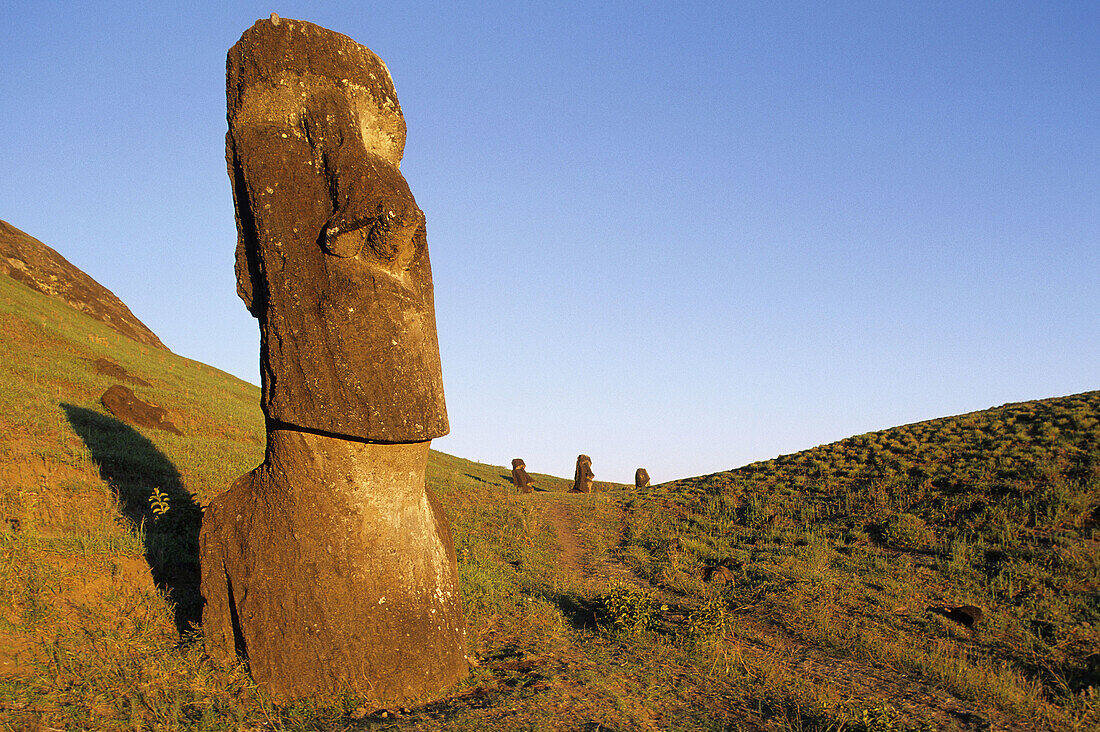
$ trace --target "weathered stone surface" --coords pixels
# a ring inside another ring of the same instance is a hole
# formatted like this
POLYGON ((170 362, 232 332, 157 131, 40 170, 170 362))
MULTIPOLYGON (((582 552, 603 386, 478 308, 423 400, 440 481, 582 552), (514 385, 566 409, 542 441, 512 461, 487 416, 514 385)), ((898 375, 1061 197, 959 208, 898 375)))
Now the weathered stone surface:
POLYGON ((735 571, 741 567, 728 557, 715 564, 707 565, 703 567, 703 577, 704 581, 714 584, 725 584, 737 581, 735 571))
POLYGON ((959 606, 934 606, 929 608, 930 611, 941 615, 956 622, 969 627, 981 621, 984 616, 983 610, 979 607, 971 605, 963 605, 959 606))
POLYGON ((591 458, 584 454, 582 454, 577 457, 574 482, 571 492, 580 493, 590 493, 592 489, 594 474, 591 468, 591 458))
POLYGON ((132 425, 158 429, 177 434, 183 434, 174 424, 167 419, 167 413, 164 408, 144 401, 139 398, 127 387, 120 385, 113 385, 104 392, 101 398, 101 403, 110 413, 119 419, 132 425))
POLYGON ((345 36, 299 20, 259 20, 229 52, 227 64, 227 158, 238 222, 237 273, 239 294, 261 326, 263 408, 268 418, 287 425, 376 441, 401 442, 432 439, 448 432, 436 333, 433 292, 424 217, 399 169, 405 143, 405 124, 387 67, 374 53, 345 36))
POLYGON ((203 622, 207 654, 226 664, 245 656, 255 681, 274 693, 295 698, 350 690, 383 703, 421 698, 464 676, 467 669, 456 560, 447 522, 438 502, 425 489, 424 478, 429 442, 385 446, 286 429, 270 430, 265 462, 212 502, 204 512, 201 543, 203 622))
POLYGON ((154 333, 131 313, 128 307, 111 292, 63 257, 55 250, 5 221, 0 220, 0 272, 33 289, 61 300, 71 307, 95 318, 122 335, 143 344, 164 350, 168 350, 154 333))
POLYGON ((250 28, 229 52, 227 64, 228 162, 238 221, 237 273, 239 293, 261 326, 262 406, 268 418, 266 460, 206 507, 200 539, 204 632, 209 656, 224 663, 244 656, 255 680, 274 694, 297 698, 350 692, 384 704, 428 698, 466 674, 464 625, 453 545, 443 512, 424 484, 430 439, 447 433, 424 220, 398 168, 404 144, 405 126, 386 66, 367 48, 317 25, 273 17, 250 28))
POLYGON ((639 489, 647 487, 650 485, 650 478, 646 468, 637 468, 635 475, 635 487, 639 489))
POLYGON ((127 370, 120 365, 104 357, 90 361, 96 373, 108 376, 115 379, 124 380, 139 386, 146 387, 151 387, 150 383, 141 378, 128 373, 127 370))
POLYGON ((534 482, 527 473, 525 469, 525 462, 519 458, 512 459, 512 478, 514 485, 524 493, 533 493, 534 482))

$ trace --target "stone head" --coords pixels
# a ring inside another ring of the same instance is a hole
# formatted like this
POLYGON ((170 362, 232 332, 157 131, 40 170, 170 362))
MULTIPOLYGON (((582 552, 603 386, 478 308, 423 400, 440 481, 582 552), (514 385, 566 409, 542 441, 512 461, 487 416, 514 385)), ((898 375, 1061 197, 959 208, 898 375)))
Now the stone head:
POLYGON ((512 478, 514 485, 522 490, 526 493, 531 493, 534 482, 526 472, 525 467, 525 462, 519 458, 512 459, 512 478))
POLYGON ((577 457, 573 491, 587 493, 591 491, 594 475, 591 466, 591 458, 584 454, 582 454, 577 457))
POLYGON ((377 442, 426 441, 448 433, 434 314, 434 298, 424 218, 399 168, 407 130, 388 69, 374 53, 345 36, 306 22, 271 16, 246 31, 227 57, 227 161, 233 186, 238 228, 237 267, 238 292, 261 326, 262 405, 269 420, 294 427, 377 442))

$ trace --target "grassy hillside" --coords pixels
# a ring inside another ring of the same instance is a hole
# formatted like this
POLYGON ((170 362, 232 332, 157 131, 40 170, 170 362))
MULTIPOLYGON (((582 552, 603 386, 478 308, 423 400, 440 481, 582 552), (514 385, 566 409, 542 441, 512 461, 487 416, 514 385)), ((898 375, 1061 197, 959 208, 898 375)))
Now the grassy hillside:
POLYGON ((1095 729, 1100 723, 1100 535, 1097 443, 1100 393, 1034 402, 884 431, 733 471, 658 486, 641 493, 606 483, 597 495, 569 495, 569 480, 535 474, 539 492, 517 495, 504 468, 432 452, 427 480, 446 505, 458 552, 472 676, 442 699, 414 709, 375 709, 352 697, 283 705, 253 687, 244 669, 217 671, 207 663, 191 625, 199 618, 195 545, 202 505, 262 459, 263 429, 256 388, 207 366, 133 342, 62 304, 0 276, 0 728, 260 730, 388 729, 757 730, 1095 729), (98 398, 114 382, 165 408, 182 435, 130 427, 107 415, 98 398), (968 628, 942 614, 963 603, 982 607, 983 618, 968 628), (102 374, 104 357, 126 370, 126 378, 102 374))
POLYGON ((801 641, 920 675, 964 698, 989 705, 1036 726, 1058 729, 1100 724, 1100 392, 1023 403, 879 431, 735 470, 669 483, 633 504, 626 554, 635 570, 658 584, 690 595, 707 591, 702 576, 718 567, 730 580, 720 593, 729 605, 784 629, 801 641), (962 605, 980 606, 984 618, 969 628, 950 619, 944 609, 962 605))

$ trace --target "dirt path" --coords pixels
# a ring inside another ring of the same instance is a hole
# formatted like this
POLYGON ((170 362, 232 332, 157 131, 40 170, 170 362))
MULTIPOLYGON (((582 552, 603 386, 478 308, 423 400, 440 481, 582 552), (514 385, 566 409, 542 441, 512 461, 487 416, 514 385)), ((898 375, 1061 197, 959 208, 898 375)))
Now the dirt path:
POLYGON ((605 551, 600 548, 600 544, 621 545, 624 518, 621 507, 617 502, 611 503, 608 525, 603 528, 606 537, 588 536, 579 526, 575 511, 584 510, 583 503, 561 499, 559 494, 545 493, 546 517, 554 529, 562 549, 561 565, 588 586, 602 591, 613 585, 633 585, 653 589, 616 558, 613 551, 605 551))
POLYGON ((556 532, 558 540, 562 548, 561 564, 570 571, 579 576, 583 576, 584 572, 581 561, 583 554, 583 549, 576 534, 569 509, 559 501, 550 501, 547 510, 547 517, 556 532))

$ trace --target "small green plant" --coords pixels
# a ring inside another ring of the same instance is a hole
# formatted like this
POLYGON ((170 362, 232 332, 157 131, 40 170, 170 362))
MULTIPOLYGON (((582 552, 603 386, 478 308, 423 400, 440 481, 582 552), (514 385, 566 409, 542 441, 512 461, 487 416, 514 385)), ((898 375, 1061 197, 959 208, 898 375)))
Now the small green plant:
POLYGON ((933 536, 932 532, 921 518, 910 513, 897 513, 890 517, 884 528, 884 537, 889 544, 896 547, 906 549, 924 549, 931 543, 933 536))
MULTIPOLYGON (((599 598, 600 605, 606 618, 610 621, 612 629, 617 632, 633 636, 640 635, 655 628, 658 609, 652 592, 638 588, 621 585, 614 588, 599 598)), ((667 606, 661 605, 659 610, 666 610, 667 606)))
POLYGON ((170 509, 170 505, 168 497, 159 487, 155 487, 149 498, 149 502, 152 513, 158 518, 164 516, 170 509))
POLYGON ((693 639, 721 638, 731 629, 733 618, 729 610, 728 603, 722 598, 718 597, 709 599, 689 614, 686 625, 687 634, 693 639))
POLYGON ((871 708, 863 708, 856 711, 842 728, 854 732, 892 732, 896 731, 915 732, 923 732, 934 729, 930 722, 924 721, 918 721, 915 725, 906 721, 897 710, 888 704, 884 703, 871 708))

